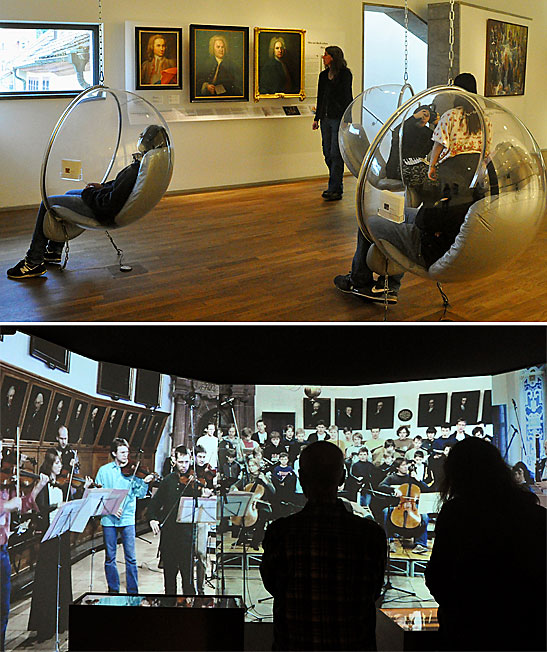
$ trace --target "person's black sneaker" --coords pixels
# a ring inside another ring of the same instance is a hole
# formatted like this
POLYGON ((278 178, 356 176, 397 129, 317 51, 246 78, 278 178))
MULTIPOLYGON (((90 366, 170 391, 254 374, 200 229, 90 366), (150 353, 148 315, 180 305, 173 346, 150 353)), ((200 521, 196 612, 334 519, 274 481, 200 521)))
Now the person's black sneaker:
POLYGON ((37 265, 32 265, 27 262, 25 258, 12 268, 7 270, 7 277, 13 279, 21 279, 41 276, 47 272, 44 262, 37 265))
POLYGON ((61 253, 54 252, 47 250, 44 255, 44 263, 48 264, 60 264, 62 260, 62 258, 61 253))
MULTIPOLYGON (((344 275, 339 275, 334 278, 334 285, 341 291, 345 293, 352 294, 358 296, 365 296, 360 288, 357 288, 353 283, 351 279, 351 274, 344 275)), ((370 294, 370 290, 368 293, 370 294)))
POLYGON ((387 293, 384 293, 384 288, 374 284, 371 288, 361 288, 359 291, 359 295, 373 302, 383 304, 383 303, 394 304, 398 302, 398 295, 395 291, 388 289, 387 293))
POLYGON ((332 201, 341 200, 343 195, 341 194, 343 193, 334 192, 330 192, 327 196, 323 196, 326 201, 332 201))
POLYGON ((332 194, 332 192, 328 190, 326 190, 322 192, 321 196, 326 199, 332 194))

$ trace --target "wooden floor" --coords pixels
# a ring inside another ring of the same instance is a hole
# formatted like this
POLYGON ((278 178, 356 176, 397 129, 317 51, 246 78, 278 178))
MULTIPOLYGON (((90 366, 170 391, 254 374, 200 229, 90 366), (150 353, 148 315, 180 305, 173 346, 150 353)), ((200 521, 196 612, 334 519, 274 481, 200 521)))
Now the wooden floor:
MULTIPOLYGON (((333 285, 333 276, 349 272, 355 245, 355 179, 347 177, 345 198, 339 202, 325 202, 319 197, 326 184, 318 180, 164 198, 153 212, 130 227, 112 233, 134 271, 125 274, 118 272, 116 252, 103 233, 88 231, 70 243, 70 261, 65 272, 52 266, 45 277, 20 281, 7 280, 4 272, 24 256, 34 227, 35 211, 27 210, 0 213, 0 236, 3 268, 0 278, 0 322, 151 321, 209 322, 240 321, 372 322, 384 320, 384 307, 338 292, 333 285)), ((451 321, 547 321, 547 285, 545 278, 547 235, 544 229, 525 253, 492 277, 470 283, 444 285, 452 306, 448 315, 451 321)), ((389 308, 387 321, 439 321, 442 315, 440 295, 432 282, 407 274, 397 305, 389 308)))

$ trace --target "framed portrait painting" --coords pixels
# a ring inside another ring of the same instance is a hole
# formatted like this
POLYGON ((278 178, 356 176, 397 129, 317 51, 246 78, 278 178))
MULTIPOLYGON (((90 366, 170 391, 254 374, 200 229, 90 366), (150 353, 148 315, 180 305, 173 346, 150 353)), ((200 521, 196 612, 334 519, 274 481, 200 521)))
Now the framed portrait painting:
POLYGON ((418 427, 434 427, 439 428, 446 422, 447 400, 447 393, 432 393, 419 395, 418 410, 418 419, 417 423, 418 427))
POLYGON ((453 392, 451 396, 450 407, 450 422, 455 425, 458 419, 464 419, 467 424, 476 424, 478 420, 478 414, 480 391, 475 389, 474 391, 460 392, 453 392))
POLYGON ((256 102, 262 98, 297 97, 304 101, 305 96, 304 83, 305 30, 284 29, 278 30, 260 28, 255 27, 254 84, 254 98, 256 102))
POLYGON ((11 376, 5 375, 2 382, 0 409, 0 430, 2 438, 15 440, 17 436, 17 428, 20 423, 22 409, 28 385, 27 381, 11 376))
POLYGON ((353 431, 362 429, 362 422, 363 400, 359 398, 360 399, 335 399, 335 423, 340 428, 351 428, 353 431))
POLYGON ((135 90, 152 90, 173 89, 178 90, 182 89, 182 28, 135 27, 135 90))
POLYGON ((387 429, 393 428, 394 418, 394 412, 395 396, 388 396, 386 397, 377 397, 367 398, 366 407, 366 429, 369 430, 374 428, 387 429))
POLYGON ((303 409, 304 429, 313 429, 317 427, 319 421, 323 421, 327 427, 330 425, 330 413, 331 399, 310 398, 303 398, 303 409))
POLYGON ((527 49, 528 27, 496 20, 487 19, 487 29, 485 87, 485 97, 524 95, 527 49))
POLYGON ((244 27, 201 25, 190 25, 190 101, 249 101, 249 27, 244 27))
POLYGON ((32 386, 23 423, 21 434, 21 438, 25 440, 40 441, 45 420, 46 413, 48 409, 52 393, 50 389, 36 384, 32 386))

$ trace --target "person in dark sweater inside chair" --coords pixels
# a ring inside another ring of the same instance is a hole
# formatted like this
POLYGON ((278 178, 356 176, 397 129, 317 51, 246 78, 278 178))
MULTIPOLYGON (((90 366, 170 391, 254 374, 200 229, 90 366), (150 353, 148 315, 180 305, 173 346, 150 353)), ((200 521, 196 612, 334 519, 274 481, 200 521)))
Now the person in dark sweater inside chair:
MULTIPOLYGON (((114 219, 124 206, 135 184, 143 155, 150 150, 167 146, 169 140, 165 129, 157 125, 149 125, 141 134, 137 144, 138 152, 133 154, 133 162, 120 171, 114 180, 103 183, 89 183, 84 189, 72 190, 63 195, 49 197, 50 204, 65 207, 87 217, 95 219, 106 226, 112 225, 114 219)), ((41 276, 47 272, 46 264, 60 264, 64 243, 47 240, 43 230, 43 225, 46 209, 42 201, 38 211, 34 233, 25 258, 12 268, 7 270, 7 277, 13 279, 21 279, 41 276)))

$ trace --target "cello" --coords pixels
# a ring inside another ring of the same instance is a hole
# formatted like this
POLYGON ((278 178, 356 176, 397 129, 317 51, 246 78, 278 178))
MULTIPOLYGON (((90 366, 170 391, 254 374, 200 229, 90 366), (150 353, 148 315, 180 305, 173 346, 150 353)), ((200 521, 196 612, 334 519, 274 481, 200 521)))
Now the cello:
POLYGON ((399 490, 401 494, 399 498, 399 503, 391 512, 390 517, 392 524, 397 527, 405 530, 417 528, 422 524, 422 518, 418 511, 417 505, 421 491, 417 485, 412 483, 404 483, 399 486, 399 490))

